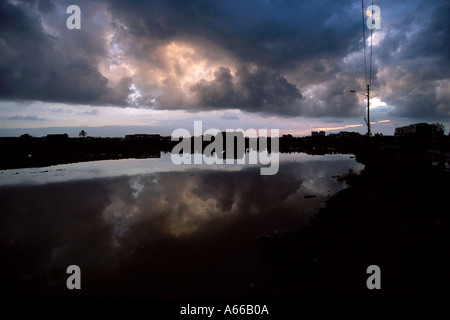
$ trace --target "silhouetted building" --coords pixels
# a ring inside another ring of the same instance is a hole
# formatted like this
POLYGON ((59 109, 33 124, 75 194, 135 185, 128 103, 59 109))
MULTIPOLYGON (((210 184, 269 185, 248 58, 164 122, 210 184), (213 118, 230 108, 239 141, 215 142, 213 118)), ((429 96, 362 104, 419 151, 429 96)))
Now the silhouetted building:
POLYGON ((325 135, 325 131, 312 131, 311 134, 312 137, 324 137, 325 135))
POLYGON ((47 134, 46 139, 46 141, 51 142, 63 142, 67 140, 69 138, 67 133, 63 134, 47 134))
POLYGON ((128 139, 137 139, 154 140, 160 140, 161 138, 160 134, 134 134, 132 135, 126 135, 125 138, 128 139))
POLYGON ((407 126, 399 127, 395 128, 395 133, 393 134, 397 137, 414 135, 417 136, 427 136, 431 135, 433 130, 433 126, 427 123, 417 123, 415 124, 411 124, 407 126))

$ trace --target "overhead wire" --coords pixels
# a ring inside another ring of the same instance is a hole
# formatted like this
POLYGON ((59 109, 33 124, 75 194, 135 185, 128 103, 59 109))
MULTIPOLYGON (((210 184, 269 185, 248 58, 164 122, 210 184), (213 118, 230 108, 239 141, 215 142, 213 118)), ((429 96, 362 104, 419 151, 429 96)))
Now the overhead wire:
MULTIPOLYGON (((366 30, 365 17, 364 0, 361 0, 362 24, 363 34, 364 62, 364 66, 365 84, 367 85, 371 85, 372 79, 372 66, 373 36, 373 28, 370 28, 370 41, 369 62, 369 72, 367 72, 367 52, 366 45, 367 47, 366 41, 367 43, 365 28, 366 30)), ((372 0, 371 1, 371 5, 373 6, 374 1, 372 0)))
MULTIPOLYGON (((371 29, 371 33, 370 38, 371 36, 370 49, 370 57, 369 62, 370 66, 369 71, 369 83, 368 83, 371 87, 372 75, 372 53, 373 47, 372 43, 373 37, 373 26, 371 29)), ((371 3, 372 7, 374 1, 372 0, 371 3)), ((373 12, 370 13, 373 15, 373 12)), ((372 22, 373 24, 373 19, 372 22)))
POLYGON ((364 70, 365 80, 366 86, 368 81, 367 74, 367 70, 366 45, 365 25, 364 6, 364 0, 361 0, 361 6, 362 20, 363 38, 364 56, 364 70))

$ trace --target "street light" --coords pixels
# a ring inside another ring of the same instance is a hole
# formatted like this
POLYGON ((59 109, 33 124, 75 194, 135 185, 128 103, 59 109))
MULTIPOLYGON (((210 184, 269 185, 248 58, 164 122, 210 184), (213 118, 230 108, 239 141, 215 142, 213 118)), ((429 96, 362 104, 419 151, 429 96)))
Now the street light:
POLYGON ((350 92, 354 93, 358 93, 367 97, 367 120, 364 118, 368 128, 368 133, 367 131, 368 136, 371 136, 370 118, 370 111, 369 107, 370 103, 370 86, 368 83, 367 88, 367 92, 366 94, 355 90, 350 90, 350 92))

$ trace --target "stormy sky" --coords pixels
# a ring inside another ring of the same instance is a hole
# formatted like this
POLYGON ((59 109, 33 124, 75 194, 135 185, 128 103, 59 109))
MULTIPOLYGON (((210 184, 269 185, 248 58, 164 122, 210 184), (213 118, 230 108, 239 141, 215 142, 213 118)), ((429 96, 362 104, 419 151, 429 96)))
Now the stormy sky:
MULTIPOLYGON (((98 1, 0 0, 0 135, 6 135, 29 132, 43 135, 45 131, 62 130, 74 135, 80 127, 98 135, 119 135, 135 130, 169 134, 177 127, 191 128, 194 120, 203 120, 206 126, 218 128, 279 128, 283 133, 308 134, 312 130, 323 129, 333 133, 343 130, 364 132, 365 97, 348 91, 355 90, 363 91, 365 87, 361 1, 350 0, 260 1, 136 1, 102 0, 98 1), (68 30, 66 8, 73 3, 81 8, 81 29, 68 30), (115 131, 96 127, 121 126, 115 131), (59 129, 36 130, 47 127, 63 127, 59 129)), ((449 29, 450 3, 446 0, 378 1, 373 2, 381 8, 381 29, 373 31, 372 99, 371 120, 375 123, 371 131, 392 134, 396 126, 417 122, 441 122, 450 128, 450 48, 449 29)), ((366 43, 370 44, 370 30, 366 28, 366 43)))

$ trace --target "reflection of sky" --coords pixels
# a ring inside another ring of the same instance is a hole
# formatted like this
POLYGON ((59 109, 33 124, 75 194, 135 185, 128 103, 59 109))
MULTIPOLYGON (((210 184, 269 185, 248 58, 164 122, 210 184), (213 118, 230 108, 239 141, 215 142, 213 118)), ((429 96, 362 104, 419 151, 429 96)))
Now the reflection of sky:
MULTIPOLYGON (((96 178, 126 176, 138 175, 158 172, 196 170, 218 170, 237 171, 245 167, 257 166, 258 167, 266 167, 269 165, 248 165, 248 154, 245 155, 245 164, 237 164, 209 165, 204 163, 197 165, 193 164, 189 165, 174 165, 171 161, 169 153, 162 153, 161 158, 153 159, 128 159, 85 162, 69 164, 55 165, 47 167, 0 170, 0 185, 35 184, 61 182, 96 178)), ((337 159, 348 158, 348 156, 338 155, 315 156, 299 153, 285 154, 283 153, 279 155, 279 161, 290 162, 302 161, 300 162, 314 161, 320 158, 323 161, 333 161, 337 159)), ((277 157, 273 154, 270 161, 276 161, 277 157)))
MULTIPOLYGON (((251 282, 263 281, 265 274, 255 243, 255 236, 273 234, 283 230, 298 230, 308 222, 309 217, 324 205, 324 198, 342 189, 345 185, 330 176, 360 168, 354 159, 340 155, 314 157, 300 154, 282 155, 279 173, 273 176, 261 176, 258 167, 242 167, 238 170, 212 170, 206 165, 203 170, 172 171, 148 169, 137 175, 147 161, 116 161, 117 166, 99 171, 100 166, 89 171, 87 163, 83 170, 73 165, 66 166, 64 182, 0 187, 2 230, 2 263, 9 278, 5 290, 39 290, 43 287, 51 293, 65 289, 65 267, 71 264, 79 265, 88 284, 83 294, 121 296, 136 295, 174 297, 178 294, 184 297, 231 292, 251 282), (138 281, 153 287, 145 294, 135 287, 138 281), (80 171, 83 176, 90 171, 103 178, 80 180, 80 171), (131 163, 139 164, 129 171, 119 171, 126 168, 131 163), (186 288, 195 284, 193 291, 185 292, 186 288), (318 196, 311 199, 305 195, 318 196), (213 286, 209 279, 215 278, 213 286), (68 174, 71 166, 73 175, 68 174)), ((48 177, 39 182, 54 181, 57 171, 48 172, 48 177)), ((157 159, 149 159, 147 163, 166 163, 157 159)))

